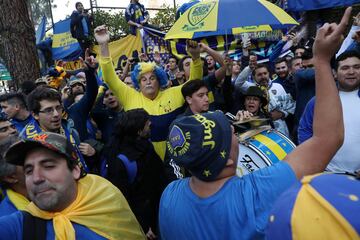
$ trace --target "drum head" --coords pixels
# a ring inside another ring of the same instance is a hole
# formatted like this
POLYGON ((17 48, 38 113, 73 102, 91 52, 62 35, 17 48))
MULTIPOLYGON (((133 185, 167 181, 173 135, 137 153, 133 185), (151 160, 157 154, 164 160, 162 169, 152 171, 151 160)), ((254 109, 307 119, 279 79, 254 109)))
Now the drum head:
POLYGON ((239 143, 239 153, 237 169, 237 176, 243 176, 259 169, 267 167, 272 165, 279 161, 284 159, 286 155, 292 151, 296 146, 286 136, 279 132, 275 130, 265 130, 260 133, 253 136, 244 142, 239 143))
POLYGON ((250 146, 246 146, 242 144, 239 144, 239 153, 237 169, 237 175, 241 177, 262 168, 264 168, 271 165, 271 164, 262 153, 250 146))

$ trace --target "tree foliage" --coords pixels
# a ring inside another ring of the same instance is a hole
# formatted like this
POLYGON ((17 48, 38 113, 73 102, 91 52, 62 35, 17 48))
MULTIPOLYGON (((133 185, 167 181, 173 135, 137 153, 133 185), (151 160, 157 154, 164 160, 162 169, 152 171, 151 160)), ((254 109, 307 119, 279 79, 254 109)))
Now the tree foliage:
POLYGON ((28 6, 30 7, 30 11, 31 13, 30 17, 32 21, 35 26, 39 24, 43 16, 45 15, 48 23, 51 23, 51 11, 50 13, 51 8, 56 8, 57 6, 53 4, 53 1, 55 0, 28 0, 28 6), (50 1, 50 5, 49 3, 50 1))
POLYGON ((174 23, 175 22, 175 18, 176 12, 173 7, 169 6, 170 5, 163 4, 160 8, 162 9, 158 11, 154 17, 150 19, 150 23, 154 25, 159 27, 160 29, 165 30, 169 29, 174 23))
MULTIPOLYGON (((93 17, 94 19, 93 26, 95 27, 101 25, 107 25, 113 39, 117 39, 125 35, 129 34, 129 27, 125 19, 125 14, 124 10, 112 10, 108 11, 100 10, 96 10, 93 17)), ((160 29, 165 30, 172 26, 175 20, 175 13, 174 8, 164 4, 160 7, 163 8, 157 12, 154 17, 150 18, 150 23, 154 25, 159 26, 160 29)))
POLYGON ((117 39, 129 33, 129 30, 127 22, 126 23, 124 12, 122 11, 117 10, 117 11, 113 10, 107 11, 102 10, 98 10, 94 12, 94 17, 93 15, 94 20, 93 25, 94 27, 102 25, 107 25, 108 28, 111 34, 112 38, 117 39))

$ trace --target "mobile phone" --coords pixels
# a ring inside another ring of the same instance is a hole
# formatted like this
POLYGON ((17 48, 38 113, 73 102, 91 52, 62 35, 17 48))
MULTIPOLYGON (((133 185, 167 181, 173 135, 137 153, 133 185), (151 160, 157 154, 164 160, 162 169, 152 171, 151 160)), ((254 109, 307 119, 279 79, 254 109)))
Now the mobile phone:
POLYGON ((242 33, 242 36, 241 34, 243 48, 246 48, 247 46, 248 41, 250 37, 249 38, 249 33, 242 33))

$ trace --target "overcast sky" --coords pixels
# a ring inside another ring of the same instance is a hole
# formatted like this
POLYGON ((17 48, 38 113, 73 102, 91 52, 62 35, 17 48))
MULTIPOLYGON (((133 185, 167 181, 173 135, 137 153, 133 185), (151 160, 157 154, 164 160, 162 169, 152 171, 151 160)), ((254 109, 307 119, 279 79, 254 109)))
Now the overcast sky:
MULTIPOLYGON (((65 19, 66 15, 71 15, 71 13, 75 8, 75 3, 79 1, 79 0, 60 0, 54 0, 54 4, 56 4, 57 8, 53 10, 53 14, 54 22, 65 19)), ((129 4, 130 0, 97 0, 97 5, 103 7, 125 7, 129 4)), ((141 3, 147 8, 159 8, 162 4, 166 4, 172 6, 174 5, 174 0, 140 0, 140 4, 141 3)), ((80 0, 81 2, 82 2, 85 8, 90 8, 90 0, 82 1, 80 0)), ((185 2, 188 2, 188 0, 175 0, 176 4, 180 5, 185 2)))

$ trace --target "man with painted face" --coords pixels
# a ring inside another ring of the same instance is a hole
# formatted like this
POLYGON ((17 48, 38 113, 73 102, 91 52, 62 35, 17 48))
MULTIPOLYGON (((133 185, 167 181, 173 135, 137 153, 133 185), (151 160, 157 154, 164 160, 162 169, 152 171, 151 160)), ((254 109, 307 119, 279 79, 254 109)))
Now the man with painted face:
POLYGON ((121 192, 105 179, 95 175, 84 175, 77 163, 77 154, 71 143, 62 135, 49 132, 44 132, 37 137, 19 141, 12 145, 5 155, 6 160, 11 164, 23 167, 27 192, 32 202, 26 207, 26 212, 19 212, 0 218, 0 236, 4 239, 67 239, 71 240, 80 239, 146 239, 139 225, 121 192))
MULTIPOLYGON (((106 26, 100 26, 95 29, 95 37, 100 46, 101 51, 100 64, 103 71, 103 78, 126 111, 137 108, 143 108, 149 113, 152 124, 151 133, 151 140, 158 155, 163 159, 165 154, 165 141, 170 123, 175 119, 178 114, 182 113, 183 109, 184 100, 181 94, 181 86, 173 87, 162 90, 167 87, 168 80, 165 71, 161 68, 152 63, 139 63, 134 69, 131 76, 135 89, 128 86, 117 78, 110 55, 108 44, 110 38, 106 26)), ((200 57, 200 48, 196 42, 188 41, 188 50, 192 56, 190 79, 202 79, 202 63, 200 57)))

